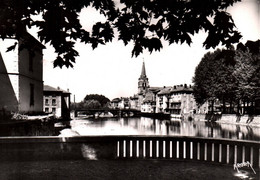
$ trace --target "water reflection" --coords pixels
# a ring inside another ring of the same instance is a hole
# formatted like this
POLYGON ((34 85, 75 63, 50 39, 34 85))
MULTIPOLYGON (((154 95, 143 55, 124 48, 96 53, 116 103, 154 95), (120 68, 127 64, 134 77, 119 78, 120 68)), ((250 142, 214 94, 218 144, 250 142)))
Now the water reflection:
POLYGON ((121 118, 95 119, 75 120, 71 121, 71 131, 79 134, 80 135, 176 135, 187 136, 206 137, 221 138, 238 139, 253 140, 260 141, 260 127, 243 126, 245 125, 226 124, 214 123, 202 121, 191 121, 169 120, 160 120, 143 117, 140 118, 121 118))

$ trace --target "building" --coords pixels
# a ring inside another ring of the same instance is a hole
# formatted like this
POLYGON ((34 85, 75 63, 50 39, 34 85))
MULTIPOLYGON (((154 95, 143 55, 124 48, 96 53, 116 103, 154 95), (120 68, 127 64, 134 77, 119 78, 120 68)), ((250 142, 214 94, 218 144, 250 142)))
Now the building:
POLYGON ((144 99, 149 87, 149 82, 147 76, 146 77, 145 63, 143 62, 141 73, 141 74, 138 80, 138 100, 139 98, 138 103, 138 109, 141 110, 141 106, 143 102, 144 99))
POLYGON ((159 113, 165 113, 169 114, 170 113, 169 110, 169 101, 171 89, 171 87, 164 87, 158 92, 156 100, 156 112, 159 113))
POLYGON ((138 104, 139 100, 138 95, 133 95, 135 96, 130 97, 129 101, 130 107, 130 109, 137 109, 137 111, 139 107, 138 104))
POLYGON ((44 90, 43 92, 44 96, 43 109, 45 113, 50 113, 54 114, 57 118, 68 119, 70 118, 70 95, 69 91, 66 91, 59 88, 60 87, 56 88, 46 85, 44 85, 44 90))
POLYGON ((43 106, 43 81, 42 77, 43 69, 42 62, 43 56, 42 51, 45 47, 38 41, 32 36, 28 33, 24 33, 20 40, 12 39, 6 39, 0 42, 0 81, 1 85, 0 92, 0 109, 3 109, 7 111, 16 112, 27 114, 34 114, 42 112, 43 106), (7 48, 15 44, 17 45, 13 50, 7 52, 7 48))
POLYGON ((204 114, 208 112, 208 107, 206 103, 200 107, 197 107, 193 93, 193 89, 191 85, 176 85, 172 87, 150 87, 147 75, 146 74, 144 61, 143 63, 141 74, 138 80, 138 94, 139 98, 138 105, 140 111, 144 113, 158 113, 169 114, 173 117, 178 118, 182 118, 187 119, 188 117, 192 117, 194 113, 204 113, 204 114))
POLYGON ((173 117, 180 118, 187 118, 190 116, 191 118, 196 111, 196 103, 193 94, 193 90, 191 85, 189 86, 188 87, 185 83, 184 85, 179 85, 175 86, 171 89, 169 101, 169 106, 168 108, 170 113, 173 117))
POLYGON ((114 98, 110 103, 111 108, 116 109, 120 108, 119 107, 119 102, 121 101, 120 98, 114 98))

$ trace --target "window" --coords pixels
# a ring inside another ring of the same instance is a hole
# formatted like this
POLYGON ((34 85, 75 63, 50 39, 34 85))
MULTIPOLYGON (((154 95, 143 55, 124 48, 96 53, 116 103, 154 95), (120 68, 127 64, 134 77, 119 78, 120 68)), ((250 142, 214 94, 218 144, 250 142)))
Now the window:
POLYGON ((52 108, 52 113, 55 114, 56 112, 56 108, 52 108))
POLYGON ((55 106, 56 106, 56 99, 52 99, 52 105, 55 106))
POLYGON ((49 113, 49 108, 45 108, 45 113, 49 113))
POLYGON ((45 105, 47 105, 48 107, 49 103, 49 99, 45 99, 45 105))
POLYGON ((34 104, 34 84, 30 84, 30 106, 33 106, 34 104))
POLYGON ((33 69, 33 64, 34 52, 33 51, 29 51, 29 71, 31 71, 32 73, 33 69))

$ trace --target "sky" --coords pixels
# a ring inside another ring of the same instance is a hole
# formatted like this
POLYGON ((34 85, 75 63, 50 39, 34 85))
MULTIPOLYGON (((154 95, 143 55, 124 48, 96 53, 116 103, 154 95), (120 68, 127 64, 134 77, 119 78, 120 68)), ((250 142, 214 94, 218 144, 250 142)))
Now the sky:
MULTIPOLYGON (((111 100, 117 97, 130 97, 137 93, 137 88, 138 79, 140 75, 143 61, 145 62, 146 72, 151 87, 171 86, 181 84, 191 84, 196 67, 205 53, 208 52, 202 45, 207 35, 201 31, 192 37, 193 42, 190 47, 186 44, 173 44, 169 46, 168 43, 163 43, 163 48, 160 52, 156 51, 151 54, 147 51, 135 58, 131 58, 132 44, 124 46, 123 42, 115 39, 110 43, 98 46, 94 51, 90 45, 82 43, 77 43, 75 47, 81 56, 76 58, 76 62, 73 68, 53 68, 53 61, 56 57, 54 49, 47 45, 43 53, 43 76, 44 84, 55 87, 59 87, 65 90, 70 89, 72 100, 78 102, 82 101, 87 94, 101 94, 107 97, 111 100)), ((243 0, 227 10, 232 16, 236 26, 243 36, 242 41, 244 43, 248 40, 255 40, 260 39, 260 2, 256 0, 243 0)), ((80 21, 83 27, 89 30, 92 24, 99 20, 104 20, 99 14, 92 9, 83 9, 80 15, 80 21)))

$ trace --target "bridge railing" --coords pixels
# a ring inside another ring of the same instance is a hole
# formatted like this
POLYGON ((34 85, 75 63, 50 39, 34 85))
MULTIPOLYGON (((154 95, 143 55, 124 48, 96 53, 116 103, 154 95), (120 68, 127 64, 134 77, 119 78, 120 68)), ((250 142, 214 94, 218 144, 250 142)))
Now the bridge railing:
POLYGON ((165 159, 195 161, 205 161, 212 163, 228 164, 232 165, 236 163, 249 162, 255 167, 260 168, 260 142, 236 140, 190 137, 176 136, 78 136, 76 137, 20 137, 0 138, 0 161, 30 161, 53 160, 64 160, 87 159, 154 159, 165 159))

